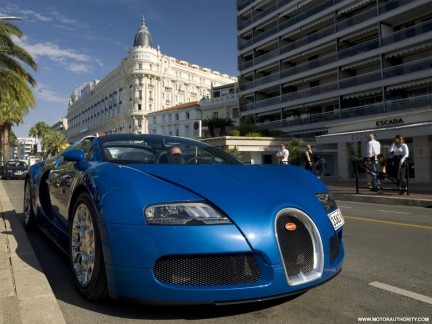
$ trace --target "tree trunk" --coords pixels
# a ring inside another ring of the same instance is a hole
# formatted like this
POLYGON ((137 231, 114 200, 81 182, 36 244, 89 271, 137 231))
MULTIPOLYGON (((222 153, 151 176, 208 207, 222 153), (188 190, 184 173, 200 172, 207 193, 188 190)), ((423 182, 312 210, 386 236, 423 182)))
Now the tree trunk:
POLYGON ((4 124, 2 130, 2 160, 5 162, 9 161, 9 133, 10 125, 4 124))

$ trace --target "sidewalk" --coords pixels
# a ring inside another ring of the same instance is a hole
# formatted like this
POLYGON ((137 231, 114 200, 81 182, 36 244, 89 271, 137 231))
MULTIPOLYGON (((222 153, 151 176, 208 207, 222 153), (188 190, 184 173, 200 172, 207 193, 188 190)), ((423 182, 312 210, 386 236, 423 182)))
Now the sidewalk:
POLYGON ((399 195, 399 191, 394 183, 386 180, 383 184, 383 194, 378 194, 375 192, 371 192, 366 186, 366 181, 362 179, 359 180, 359 191, 357 193, 355 180, 340 180, 334 177, 325 177, 321 180, 326 184, 336 200, 347 200, 351 201, 384 204, 400 205, 424 207, 432 207, 432 184, 428 183, 409 183, 409 195, 399 195))
POLYGON ((53 293, 47 279, 13 207, 1 181, 0 183, 0 324, 57 324, 66 323, 53 293))
MULTIPOLYGON (((58 324, 65 323, 65 321, 52 290, 22 226, 1 181, 0 182, 0 324, 51 324, 58 324)), ((410 184, 410 195, 399 195, 397 190, 387 190, 384 185, 384 195, 378 195, 366 188, 364 183, 360 182, 361 187, 357 194, 355 180, 347 180, 343 181, 332 177, 322 179, 332 192, 336 200, 343 200, 384 204, 401 205, 425 207, 432 207, 432 184, 410 184)))

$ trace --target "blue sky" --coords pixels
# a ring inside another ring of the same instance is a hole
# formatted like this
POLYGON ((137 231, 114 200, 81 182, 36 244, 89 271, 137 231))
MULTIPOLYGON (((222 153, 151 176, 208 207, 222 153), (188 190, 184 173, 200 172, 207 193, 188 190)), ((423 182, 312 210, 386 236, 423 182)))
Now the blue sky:
POLYGON ((38 72, 27 69, 39 83, 34 90, 36 105, 24 119, 24 124, 12 128, 18 137, 27 137, 30 128, 38 122, 43 121, 50 125, 66 115, 68 102, 72 91, 87 82, 96 79, 101 79, 118 66, 133 44, 134 37, 142 21, 143 16, 152 36, 153 46, 160 46, 161 53, 227 74, 237 77, 236 16, 235 0, 4 0, 0 0, 0 17, 15 16, 23 18, 19 21, 10 21, 19 27, 24 34, 24 39, 15 41, 30 53, 38 63, 38 72))

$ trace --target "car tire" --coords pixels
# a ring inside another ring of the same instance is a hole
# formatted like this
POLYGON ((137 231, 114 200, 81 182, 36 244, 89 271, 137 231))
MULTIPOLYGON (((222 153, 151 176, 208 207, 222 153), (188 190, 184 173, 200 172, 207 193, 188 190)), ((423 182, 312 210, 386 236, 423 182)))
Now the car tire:
POLYGON ((33 208, 31 188, 30 180, 27 179, 25 182, 24 189, 23 209, 24 219, 24 229, 30 231, 28 230, 33 230, 35 227, 35 216, 33 208))
POLYGON ((103 256, 101 241, 96 218, 96 212, 90 197, 87 193, 82 193, 75 202, 71 218, 69 238, 69 253, 71 269, 72 270, 75 284, 81 296, 88 300, 97 300, 102 299, 108 296, 106 273, 103 256))

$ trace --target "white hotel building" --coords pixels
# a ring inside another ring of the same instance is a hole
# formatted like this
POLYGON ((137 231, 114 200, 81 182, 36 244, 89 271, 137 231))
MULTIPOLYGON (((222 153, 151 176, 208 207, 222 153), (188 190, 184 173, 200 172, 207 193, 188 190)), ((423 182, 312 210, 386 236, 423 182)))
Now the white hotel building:
POLYGON ((415 181, 432 182, 432 0, 237 0, 239 85, 241 98, 240 113, 242 117, 252 116, 259 127, 281 130, 286 137, 315 138, 315 151, 324 156, 341 178, 353 177, 351 159, 364 157, 368 132, 376 133, 384 151, 398 133, 406 137, 410 152, 410 157, 415 165, 415 181))
POLYGON ((99 132, 110 133, 149 133, 147 114, 190 102, 198 101, 209 96, 212 87, 236 82, 238 78, 171 57, 162 53, 158 47, 154 48, 149 30, 143 21, 135 36, 133 47, 129 51, 127 57, 122 60, 120 65, 110 73, 102 80, 96 80, 87 84, 79 89, 75 89, 70 99, 67 116, 68 124, 67 135, 68 141, 75 141, 87 135, 99 132))

